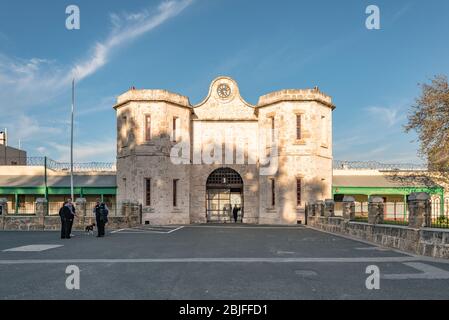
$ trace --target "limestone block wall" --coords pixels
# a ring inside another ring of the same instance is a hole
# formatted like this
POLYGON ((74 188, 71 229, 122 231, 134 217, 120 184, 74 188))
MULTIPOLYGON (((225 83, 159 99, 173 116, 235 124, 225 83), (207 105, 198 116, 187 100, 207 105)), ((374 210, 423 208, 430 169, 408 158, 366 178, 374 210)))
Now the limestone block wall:
POLYGON ((136 201, 143 205, 143 221, 153 224, 168 224, 189 223, 189 217, 190 171, 188 166, 173 163, 170 157, 170 153, 173 147, 183 141, 190 145, 190 121, 191 111, 187 98, 161 90, 133 90, 135 96, 124 95, 130 100, 119 98, 119 104, 116 108, 117 112, 118 153, 117 164, 118 175, 117 179, 118 189, 118 202, 129 201, 136 201), (151 180, 151 203, 147 206, 146 199, 146 178, 151 180), (175 207, 173 201, 173 180, 177 180, 177 202, 175 207), (147 116, 151 119, 149 134, 146 128, 147 116), (174 121, 176 125, 176 131, 173 126, 174 121))
POLYGON ((193 164, 191 168, 191 196, 190 219, 193 223, 206 221, 206 185, 207 179, 214 170, 223 167, 228 167, 237 171, 241 176, 244 182, 244 221, 253 223, 257 223, 258 213, 258 163, 257 135, 258 129, 257 122, 251 121, 202 121, 198 120, 193 122, 192 129, 193 129, 192 142, 193 164), (221 152, 221 156, 213 156, 207 159, 203 156, 211 150, 211 140, 221 152), (208 160, 217 160, 218 163, 211 164, 208 160), (222 143, 218 142, 222 137, 224 139, 222 143), (231 138, 229 132, 232 132, 234 136, 231 138), (238 155, 242 155, 241 159, 238 155))
MULTIPOLYGON (((297 90, 297 94, 282 92, 268 99, 272 94, 260 98, 258 111, 259 119, 259 127, 268 129, 272 124, 273 117, 278 136, 278 169, 276 173, 270 176, 260 176, 261 204, 260 223, 297 223, 298 221, 305 222, 304 209, 304 204, 309 201, 324 200, 331 196, 332 174, 332 107, 329 101, 320 102, 314 101, 293 101, 297 99, 305 99, 300 93, 307 92, 303 90, 297 90), (276 206, 271 205, 271 179, 275 179, 276 206), (297 179, 301 179, 301 203, 297 206, 297 179), (297 139, 297 115, 301 116, 301 139, 297 139)), ((313 95, 308 95, 308 99, 312 99, 313 95)))

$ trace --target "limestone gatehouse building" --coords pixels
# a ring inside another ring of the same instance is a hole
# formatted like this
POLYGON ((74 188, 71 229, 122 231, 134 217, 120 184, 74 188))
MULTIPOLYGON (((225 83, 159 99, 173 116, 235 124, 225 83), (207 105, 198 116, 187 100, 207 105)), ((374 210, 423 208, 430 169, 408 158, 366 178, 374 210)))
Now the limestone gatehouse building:
MULTIPOLYGON (((386 164, 368 161, 333 160, 332 137, 332 113, 335 108, 330 97, 322 93, 317 89, 283 90, 267 94, 259 98, 257 105, 252 105, 244 100, 235 81, 227 77, 219 77, 211 83, 207 97, 200 104, 192 105, 187 97, 161 90, 130 90, 119 96, 114 107, 117 115, 117 160, 111 163, 91 162, 74 164, 74 196, 79 212, 84 213, 77 221, 76 228, 83 230, 84 225, 93 221, 93 209, 98 198, 109 206, 111 217, 109 227, 118 229, 143 224, 160 225, 202 223, 228 223, 232 221, 235 207, 238 223, 265 224, 289 224, 306 223, 305 206, 317 200, 333 199, 335 203, 335 216, 342 216, 343 201, 346 197, 353 198, 356 217, 361 221, 367 220, 369 200, 372 196, 384 198, 384 219, 400 224, 408 219, 409 211, 407 204, 410 195, 415 192, 426 192, 432 196, 432 216, 435 221, 449 221, 449 184, 432 173, 426 166, 417 164, 386 164)), ((71 195, 70 163, 59 162, 46 157, 29 157, 26 152, 9 146, 6 132, 0 135, 0 185, 0 230, 53 230, 59 227, 59 209, 71 195)))
POLYGON ((163 90, 138 90, 133 88, 118 97, 115 107, 117 119, 117 202, 132 201, 142 204, 143 223, 152 224, 226 223, 234 220, 234 206, 238 222, 257 224, 291 224, 304 223, 305 202, 332 198, 332 112, 335 108, 330 97, 317 89, 280 90, 260 97, 256 106, 242 99, 237 82, 228 77, 219 77, 211 82, 207 97, 200 104, 192 105, 187 97, 163 90))

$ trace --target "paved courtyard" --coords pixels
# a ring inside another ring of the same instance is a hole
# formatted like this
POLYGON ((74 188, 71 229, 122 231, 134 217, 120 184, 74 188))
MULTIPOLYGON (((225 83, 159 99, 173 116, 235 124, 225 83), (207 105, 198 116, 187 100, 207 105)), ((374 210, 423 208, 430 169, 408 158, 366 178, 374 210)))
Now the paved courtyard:
POLYGON ((303 227, 293 227, 208 225, 203 226, 157 227, 119 230, 99 239, 81 232, 70 240, 59 240, 57 232, 0 232, 0 299, 272 299, 449 299, 449 262, 413 256, 303 227), (373 264, 381 270, 380 290, 368 290, 365 285, 367 277, 366 268, 373 264), (80 268, 80 290, 68 290, 65 285, 68 276, 65 272, 68 265, 74 265, 80 268))

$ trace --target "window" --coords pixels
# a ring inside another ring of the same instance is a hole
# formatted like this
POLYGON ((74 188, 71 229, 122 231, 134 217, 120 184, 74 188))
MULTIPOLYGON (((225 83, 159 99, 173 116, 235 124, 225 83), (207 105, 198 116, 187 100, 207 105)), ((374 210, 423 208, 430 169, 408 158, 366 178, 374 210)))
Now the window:
POLYGON ((150 141, 151 139, 151 116, 147 115, 146 117, 145 115, 145 141, 150 141))
POLYGON ((271 123, 271 137, 273 143, 275 139, 275 118, 273 115, 270 119, 271 123))
POLYGON ((297 178, 296 183, 296 188, 297 202, 297 206, 300 206, 301 204, 301 198, 302 184, 302 180, 299 178, 297 178))
POLYGON ((178 181, 179 181, 178 179, 174 179, 173 182, 173 207, 177 207, 177 193, 178 181))
POLYGON ((146 180, 145 178, 145 205, 147 206, 151 206, 151 179, 147 178, 146 180))
POLYGON ((321 132, 322 146, 323 146, 327 147, 328 143, 327 125, 326 117, 325 116, 321 116, 321 132))
POLYGON ((271 185, 271 206, 274 207, 276 203, 275 198, 275 179, 270 179, 271 185))
POLYGON ((296 138, 297 140, 301 140, 302 139, 301 130, 301 116, 302 115, 298 114, 296 116, 296 138))
POLYGON ((178 117, 174 117, 172 123, 172 140, 173 142, 177 142, 178 141, 178 137, 177 128, 179 118, 178 117))
POLYGON ((121 130, 121 147, 125 148, 128 144, 128 120, 126 116, 123 116, 120 130, 121 130))

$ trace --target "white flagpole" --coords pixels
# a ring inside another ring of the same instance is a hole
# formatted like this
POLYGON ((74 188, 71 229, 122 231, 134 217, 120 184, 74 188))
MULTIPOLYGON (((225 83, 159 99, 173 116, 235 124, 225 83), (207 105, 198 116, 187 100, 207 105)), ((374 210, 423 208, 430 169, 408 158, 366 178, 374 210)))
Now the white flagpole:
POLYGON ((74 196, 74 189, 73 168, 73 141, 74 121, 74 117, 75 97, 75 79, 73 79, 72 84, 72 96, 71 117, 71 143, 70 152, 71 180, 71 197, 72 201, 75 201, 74 196))

